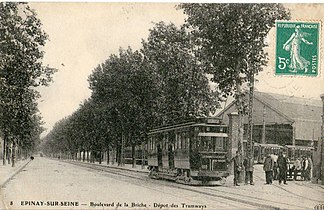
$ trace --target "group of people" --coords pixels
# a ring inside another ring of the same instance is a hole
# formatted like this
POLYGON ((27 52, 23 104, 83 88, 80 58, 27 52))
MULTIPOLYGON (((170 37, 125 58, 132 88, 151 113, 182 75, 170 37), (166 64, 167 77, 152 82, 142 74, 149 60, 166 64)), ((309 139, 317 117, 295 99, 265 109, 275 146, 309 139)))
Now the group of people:
POLYGON ((263 170, 265 171, 266 177, 266 184, 272 184, 272 183, 274 179, 278 179, 280 184, 283 182, 286 186, 287 184, 287 176, 288 166, 289 162, 287 158, 283 152, 281 152, 277 159, 275 159, 270 155, 272 154, 268 154, 264 161, 263 170))
MULTIPOLYGON (((282 183, 287 185, 287 172, 290 177, 292 177, 292 172, 295 181, 300 173, 302 180, 310 181, 312 174, 312 161, 310 156, 296 159, 292 167, 290 167, 289 161, 284 152, 280 152, 279 156, 268 154, 264 161, 263 170, 265 171, 266 183, 270 185, 273 183, 273 180, 278 180, 280 185, 282 183)), ((241 173, 245 172, 245 184, 249 184, 254 185, 253 178, 254 162, 253 157, 249 154, 245 159, 237 150, 236 156, 231 159, 234 163, 234 186, 239 186, 239 178, 241 173)))
POLYGON ((301 179, 306 181, 310 181, 313 176, 312 171, 313 162, 310 156, 304 156, 301 158, 297 158, 292 167, 288 169, 289 173, 289 177, 293 177, 295 181, 296 179, 297 181, 297 175, 299 174, 301 175, 301 179))
POLYGON ((253 179, 254 163, 253 157, 250 155, 243 159, 242 155, 237 151, 236 154, 236 156, 232 158, 232 160, 234 163, 234 186, 239 186, 239 178, 242 171, 243 173, 243 168, 245 172, 245 184, 247 184, 250 182, 251 185, 254 185, 253 179))

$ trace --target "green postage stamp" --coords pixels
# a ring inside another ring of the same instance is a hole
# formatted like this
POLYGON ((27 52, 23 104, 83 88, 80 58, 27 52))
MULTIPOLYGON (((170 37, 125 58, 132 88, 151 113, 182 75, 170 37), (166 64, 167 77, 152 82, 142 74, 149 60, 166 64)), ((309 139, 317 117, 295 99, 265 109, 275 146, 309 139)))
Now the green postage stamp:
POLYGON ((294 21, 276 21, 276 62, 275 75, 287 75, 310 76, 316 76, 319 74, 320 54, 320 32, 321 26, 320 22, 294 21))

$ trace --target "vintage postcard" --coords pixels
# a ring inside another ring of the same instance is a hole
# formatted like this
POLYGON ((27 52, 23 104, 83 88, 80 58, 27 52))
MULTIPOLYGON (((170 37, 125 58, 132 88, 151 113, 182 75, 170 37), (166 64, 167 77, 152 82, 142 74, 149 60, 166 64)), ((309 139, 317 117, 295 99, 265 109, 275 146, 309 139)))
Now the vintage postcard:
POLYGON ((62 210, 67 209, 106 210, 195 210, 236 209, 324 209, 324 117, 323 34, 324 4, 197 3, 91 2, 27 2, 23 3, 0 1, 0 209, 16 210, 62 210))

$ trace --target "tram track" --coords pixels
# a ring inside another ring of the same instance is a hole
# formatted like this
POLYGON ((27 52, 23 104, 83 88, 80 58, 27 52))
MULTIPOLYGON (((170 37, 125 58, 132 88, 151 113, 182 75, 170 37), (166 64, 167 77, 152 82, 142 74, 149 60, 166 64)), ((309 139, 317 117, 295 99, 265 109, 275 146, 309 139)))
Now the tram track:
MULTIPOLYGON (((324 202, 322 201, 317 200, 304 196, 303 196, 287 189, 284 187, 280 185, 272 185, 284 191, 290 193, 288 194, 294 195, 300 198, 312 201, 322 203, 320 202, 324 202)), ((295 182, 293 183, 300 186, 302 186, 310 188, 309 186, 299 184, 295 182)), ((259 178, 261 177, 257 176, 255 176, 259 178)), ((312 189, 314 190, 315 189, 311 188, 312 189)), ((320 192, 319 190, 318 192, 320 192)))
MULTIPOLYGON (((214 189, 212 190, 205 187, 199 188, 185 185, 177 184, 169 182, 163 180, 158 183, 160 184, 169 187, 185 190, 190 192, 197 193, 201 195, 205 195, 211 197, 212 200, 219 202, 221 202, 219 199, 222 199, 226 202, 222 202, 227 204, 229 200, 237 203, 239 203, 258 209, 280 209, 280 207, 268 204, 264 204, 255 201, 251 201, 250 197, 245 195, 243 196, 236 193, 232 193, 214 189), (243 198, 234 197, 239 196, 243 198), (222 193, 220 194, 217 193, 222 193)), ((144 176, 138 176, 138 174, 146 175, 148 172, 134 171, 101 165, 92 164, 79 162, 69 161, 64 161, 64 162, 78 166, 79 166, 116 175, 143 181, 151 180, 152 181, 158 181, 160 180, 145 179, 144 176), (127 174, 121 173, 127 170, 127 174)), ((264 199, 264 201, 272 202, 272 201, 264 199)), ((236 208, 241 206, 233 205, 236 208)), ((303 208, 305 207, 295 206, 299 208, 303 208)), ((261 200, 257 198, 253 198, 256 200, 261 200)))
POLYGON ((312 201, 317 202, 319 203, 324 201, 321 201, 309 198, 310 197, 306 197, 291 191, 284 188, 284 187, 276 185, 274 185, 275 187, 280 188, 280 189, 289 193, 298 197, 303 198, 301 199, 306 199, 312 201))
MULTIPOLYGON (((321 191, 310 186, 303 184, 305 183, 294 182, 295 185, 296 183, 296 185, 309 188, 320 193, 323 193, 323 191, 321 191)), ((317 187, 324 189, 324 187, 323 187, 319 185, 317 187)), ((305 181, 300 181, 303 182, 305 181)))
MULTIPOLYGON (((170 193, 165 191, 158 188, 156 188, 156 182, 159 182, 160 180, 154 180, 148 177, 148 173, 147 172, 143 172, 137 171, 136 172, 128 170, 127 171, 132 173, 133 175, 126 174, 122 173, 120 173, 120 171, 124 171, 127 169, 122 169, 104 166, 92 164, 66 161, 65 162, 78 166, 85 167, 93 171, 93 169, 100 171, 107 172, 106 175, 109 174, 110 179, 112 174, 113 175, 117 175, 116 179, 121 176, 128 178, 132 178, 134 180, 146 181, 148 185, 149 184, 153 184, 155 186, 147 187, 149 186, 144 186, 138 182, 131 182, 131 180, 127 180, 128 184, 130 182, 133 184, 152 190, 175 196, 174 192, 170 193), (144 176, 139 177, 138 174, 139 173, 144 176), (119 169, 119 172, 115 172, 118 171, 119 169), (116 171, 113 170, 116 169, 116 171), (108 169, 113 169, 111 170, 108 169)), ((222 201, 215 199, 208 199, 211 200, 216 201, 223 204, 228 205, 228 204, 227 200, 223 201, 222 201)), ((162 184, 163 181, 164 186, 171 187, 175 187, 173 186, 168 185, 172 183, 168 182, 165 182, 165 180, 161 181, 162 182, 158 184, 162 184)), ((238 208, 242 209, 242 204, 238 205, 232 204, 230 205, 236 208, 234 209, 238 209, 238 208)), ((177 195, 177 197, 182 197, 186 199, 187 200, 191 200, 196 203, 198 201, 192 200, 194 199, 189 199, 183 195, 177 195)))

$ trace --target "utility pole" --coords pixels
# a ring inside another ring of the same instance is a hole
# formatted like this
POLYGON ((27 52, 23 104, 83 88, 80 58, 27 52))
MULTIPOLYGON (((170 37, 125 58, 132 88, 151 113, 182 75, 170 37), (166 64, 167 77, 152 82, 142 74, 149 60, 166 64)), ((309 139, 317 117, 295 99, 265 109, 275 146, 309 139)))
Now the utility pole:
POLYGON ((264 144, 266 143, 265 139, 266 133, 265 135, 266 131, 266 125, 265 121, 266 113, 266 108, 264 104, 263 108, 263 112, 262 125, 262 134, 261 143, 264 144))
POLYGON ((237 100, 236 104, 238 111, 238 150, 240 154, 243 154, 243 131, 244 133, 243 124, 244 126, 243 119, 243 102, 241 86, 238 81, 237 83, 236 81, 237 94, 238 96, 236 100, 237 100))
POLYGON ((320 163, 320 174, 321 184, 324 185, 324 153, 323 155, 324 151, 323 147, 324 145, 324 94, 322 94, 321 97, 323 104, 322 122, 321 131, 321 146, 320 163))
POLYGON ((253 118, 253 112, 254 94, 254 75, 252 71, 251 71, 250 75, 249 88, 249 92, 248 117, 248 125, 247 132, 248 136, 247 143, 247 155, 253 156, 253 118))

